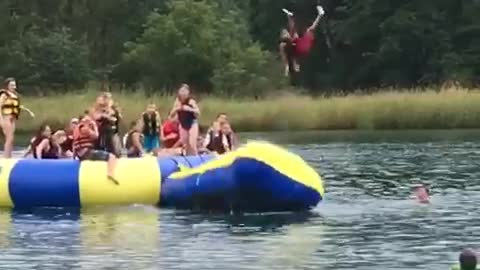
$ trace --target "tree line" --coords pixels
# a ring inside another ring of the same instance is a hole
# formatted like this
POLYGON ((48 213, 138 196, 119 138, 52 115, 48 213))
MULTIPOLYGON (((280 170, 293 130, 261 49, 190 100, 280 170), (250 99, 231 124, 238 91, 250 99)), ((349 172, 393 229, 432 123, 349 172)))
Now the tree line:
POLYGON ((311 23, 316 14, 315 5, 321 4, 326 12, 316 33, 315 46, 308 58, 302 60, 302 67, 300 85, 313 94, 321 94, 327 91, 352 91, 356 89, 384 87, 409 87, 440 84, 447 81, 455 81, 467 86, 475 86, 479 79, 480 64, 480 1, 476 0, 216 0, 48 0, 0 0, 0 77, 15 76, 27 93, 43 92, 48 89, 60 92, 83 88, 92 81, 111 87, 169 92, 182 82, 187 82, 203 93, 230 96, 259 96, 287 87, 289 82, 284 76, 278 54, 279 33, 286 25, 286 17, 280 10, 285 7, 294 12, 299 29, 311 23))

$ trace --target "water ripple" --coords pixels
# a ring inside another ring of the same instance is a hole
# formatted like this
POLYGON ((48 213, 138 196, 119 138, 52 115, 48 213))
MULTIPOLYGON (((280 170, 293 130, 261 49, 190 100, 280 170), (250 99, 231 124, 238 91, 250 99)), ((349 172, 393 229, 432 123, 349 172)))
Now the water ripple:
POLYGON ((235 216, 192 213, 188 211, 175 211, 142 206, 83 209, 80 213, 63 209, 45 209, 37 211, 0 211, 0 264, 7 269, 119 269, 358 269, 448 269, 457 257, 458 251, 466 246, 480 246, 480 210, 474 202, 480 201, 480 142, 439 141, 435 142, 381 142, 310 144, 286 146, 302 156, 320 172, 324 179, 327 192, 326 200, 310 213, 291 213, 235 216), (412 198, 412 186, 422 182, 429 186, 432 194, 432 204, 419 206, 412 198))

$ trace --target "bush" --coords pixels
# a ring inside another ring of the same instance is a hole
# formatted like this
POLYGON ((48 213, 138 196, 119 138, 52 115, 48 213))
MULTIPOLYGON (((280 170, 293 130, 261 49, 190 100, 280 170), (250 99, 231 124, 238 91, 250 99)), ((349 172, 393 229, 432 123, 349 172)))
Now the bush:
POLYGON ((32 86, 51 89, 60 88, 60 87, 65 89, 83 87, 90 78, 90 71, 88 61, 88 49, 85 45, 76 43, 72 39, 68 29, 62 29, 62 30, 50 32, 44 35, 34 30, 28 32, 19 39, 12 41, 7 47, 6 51, 8 51, 7 60, 8 65, 4 67, 3 72, 9 76, 14 76, 21 82, 22 86, 32 86))
POLYGON ((248 32, 248 24, 244 17, 240 16, 237 10, 226 10, 213 1, 178 0, 171 2, 168 14, 161 14, 154 11, 148 18, 145 31, 137 41, 126 45, 128 52, 125 56, 125 64, 134 69, 141 69, 145 71, 138 79, 142 81, 147 88, 172 88, 183 82, 188 82, 200 89, 211 90, 218 94, 232 95, 236 93, 243 95, 258 95, 267 89, 269 80, 282 82, 277 78, 273 80, 269 67, 273 60, 270 54, 252 42, 248 32))

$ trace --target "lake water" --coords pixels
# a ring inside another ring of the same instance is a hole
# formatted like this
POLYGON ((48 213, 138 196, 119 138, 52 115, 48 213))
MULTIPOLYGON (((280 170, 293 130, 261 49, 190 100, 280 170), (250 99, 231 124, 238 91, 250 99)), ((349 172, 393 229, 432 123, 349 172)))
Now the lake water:
POLYGON ((41 209, 26 211, 0 211, 0 267, 8 269, 283 269, 356 269, 361 270, 410 269, 448 269, 456 260, 461 248, 480 246, 480 209, 476 203, 480 198, 480 131, 431 131, 399 132, 313 132, 305 133, 243 134, 244 138, 269 140, 283 145, 302 156, 324 176, 327 194, 325 201, 309 213, 275 213, 259 215, 234 216, 215 214, 204 214, 142 206, 84 209, 81 213, 73 209, 41 209), (432 195, 432 203, 428 205, 417 204, 412 197, 412 186, 418 183, 429 184, 432 195))

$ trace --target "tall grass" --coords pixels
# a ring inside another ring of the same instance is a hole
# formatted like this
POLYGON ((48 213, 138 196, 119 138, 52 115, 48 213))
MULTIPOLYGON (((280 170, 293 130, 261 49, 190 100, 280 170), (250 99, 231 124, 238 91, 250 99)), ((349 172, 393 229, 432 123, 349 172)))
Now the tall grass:
MULTIPOLYGON (((430 90, 417 91, 413 90, 394 90, 368 95, 361 94, 323 98, 316 98, 294 95, 276 97, 258 101, 248 100, 225 99, 212 97, 205 97, 199 100, 202 112, 200 123, 205 126, 210 124, 219 112, 227 112, 235 130, 240 131, 306 130, 320 129, 418 129, 441 128, 480 128, 480 91, 470 91, 458 89, 439 91, 430 90)), ((95 99, 96 91, 87 91, 82 93, 43 97, 27 97, 23 98, 23 104, 37 113, 36 119, 31 119, 24 113, 19 124, 19 130, 25 132, 32 132, 42 121, 48 121, 57 126, 68 122, 70 118, 80 114, 91 105, 95 99)), ((114 93, 114 97, 121 107, 124 118, 124 125, 139 117, 148 102, 156 103, 164 118, 171 108, 174 97, 159 95, 148 97, 142 92, 129 93, 123 93, 114 93)))

